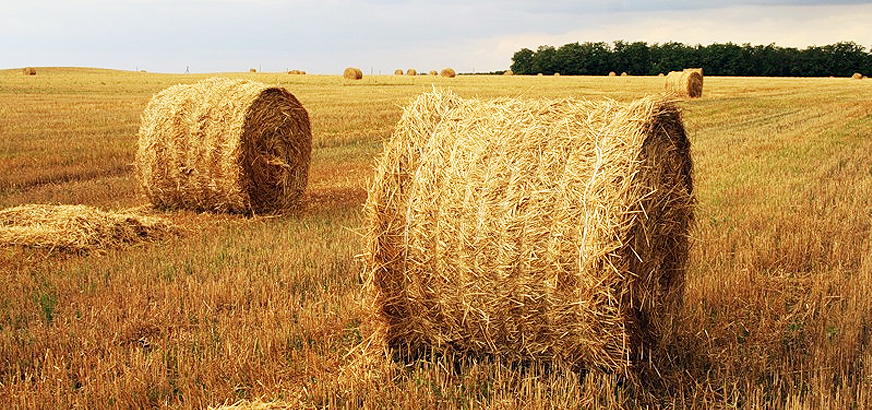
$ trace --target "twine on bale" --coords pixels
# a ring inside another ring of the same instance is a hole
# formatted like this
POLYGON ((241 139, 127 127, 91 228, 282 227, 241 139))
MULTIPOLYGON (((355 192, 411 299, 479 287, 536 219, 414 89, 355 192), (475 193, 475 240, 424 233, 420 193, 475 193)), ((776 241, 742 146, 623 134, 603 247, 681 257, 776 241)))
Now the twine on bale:
POLYGON ((517 361, 541 360, 579 368, 594 368, 627 374, 656 351, 671 335, 673 317, 679 310, 684 287, 684 267, 688 252, 688 230, 693 217, 692 162, 679 111, 672 102, 650 97, 632 103, 503 99, 487 101, 461 99, 449 91, 424 94, 406 108, 380 160, 366 206, 367 216, 366 281, 378 337, 396 352, 420 353, 432 349, 446 349, 474 355, 493 355, 517 361))
POLYGON ((173 86, 155 95, 142 114, 135 168, 143 191, 156 207, 220 212, 253 213, 278 213, 299 207, 307 184, 312 140, 308 114, 298 100, 286 89, 251 81, 213 78, 195 84, 173 86))
POLYGON ((679 97, 698 98, 702 96, 703 86, 703 68, 693 68, 680 71, 673 71, 669 72, 665 79, 665 85, 666 91, 674 94, 679 97))
POLYGON ((105 212, 93 207, 81 205, 55 205, 29 204, 21 206, 0 210, 0 245, 11 245, 38 248, 46 248, 70 251, 84 251, 103 250, 137 242, 160 239, 175 233, 177 229, 164 218, 127 213, 105 212))

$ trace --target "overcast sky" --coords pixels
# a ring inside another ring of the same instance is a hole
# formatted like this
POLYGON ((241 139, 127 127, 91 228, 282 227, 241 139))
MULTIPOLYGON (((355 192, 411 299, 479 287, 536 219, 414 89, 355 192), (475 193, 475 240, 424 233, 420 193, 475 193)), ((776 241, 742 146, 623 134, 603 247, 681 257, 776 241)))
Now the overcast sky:
POLYGON ((352 0, 0 0, 0 69, 33 66, 78 66, 180 73, 189 67, 191 72, 246 71, 252 67, 264 71, 305 70, 310 73, 334 74, 351 65, 376 74, 411 68, 422 71, 452 67, 459 72, 479 72, 508 69, 514 52, 524 47, 534 49, 541 45, 558 46, 572 42, 627 40, 653 42, 677 41, 693 45, 729 42, 804 47, 852 40, 868 49, 872 46, 872 1, 751 0, 728 3, 703 0, 352 0))

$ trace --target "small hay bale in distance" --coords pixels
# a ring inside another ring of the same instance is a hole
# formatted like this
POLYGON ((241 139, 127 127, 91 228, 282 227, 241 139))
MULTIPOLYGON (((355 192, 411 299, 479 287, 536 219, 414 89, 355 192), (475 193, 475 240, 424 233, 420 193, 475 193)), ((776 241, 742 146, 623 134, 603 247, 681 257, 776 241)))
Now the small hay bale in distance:
POLYGON ((503 75, 510 76, 514 75, 513 71, 511 70, 507 70, 503 72, 503 75))
POLYGON ((863 77, 864 76, 860 73, 854 73, 851 78, 854 79, 862 79, 863 77))
POLYGON ((608 76, 610 77, 614 77, 618 75, 613 71, 612 71, 610 72, 609 72, 608 76))
POLYGON ((344 70, 343 77, 346 79, 359 80, 363 78, 363 74, 361 70, 357 68, 351 67, 349 67, 344 70))
POLYGON ((430 70, 428 74, 432 76, 437 76, 440 74, 435 70, 430 70))
POLYGON ((93 207, 81 205, 57 205, 29 204, 0 210, 0 245, 55 249, 67 251, 89 251, 109 249, 142 241, 158 240, 176 233, 177 229, 168 221, 161 217, 124 213, 105 212, 93 207))
POLYGON ((650 97, 632 103, 501 99, 490 101, 463 99, 448 91, 423 94, 406 108, 378 164, 366 205, 366 285, 378 331, 386 345, 398 352, 423 353, 431 349, 501 357, 519 361, 538 360, 560 363, 576 368, 597 368, 622 373, 647 360, 670 335, 681 303, 694 202, 690 148, 677 107, 673 102, 650 97))
POLYGON ((404 73, 402 69, 397 69, 396 71, 395 69, 394 75, 398 75, 400 76, 404 75, 404 73))
POLYGON ((440 74, 442 77, 453 78, 456 76, 455 70, 449 67, 450 68, 446 68, 442 69, 440 74))
POLYGON ((173 86, 154 95, 142 114, 136 158, 136 169, 142 190, 155 206, 163 208, 251 214, 279 213, 298 208, 307 185, 312 139, 308 114, 300 102, 283 87, 271 86, 254 81, 211 78, 194 84, 173 86))
POLYGON ((251 73, 255 73, 258 71, 254 68, 250 68, 249 72, 251 73))
POLYGON ((36 75, 36 69, 32 67, 27 67, 22 70, 22 71, 24 75, 36 75))
POLYGON ((665 79, 665 85, 666 91, 681 97, 697 98, 702 96, 703 88, 703 80, 702 69, 686 69, 682 71, 673 71, 668 74, 665 79))
POLYGON ((417 75, 417 71, 414 69, 411 68, 407 70, 406 73, 407 76, 415 76, 417 75))
POLYGON ((622 77, 625 77, 629 75, 625 72, 623 72, 619 75, 622 77))

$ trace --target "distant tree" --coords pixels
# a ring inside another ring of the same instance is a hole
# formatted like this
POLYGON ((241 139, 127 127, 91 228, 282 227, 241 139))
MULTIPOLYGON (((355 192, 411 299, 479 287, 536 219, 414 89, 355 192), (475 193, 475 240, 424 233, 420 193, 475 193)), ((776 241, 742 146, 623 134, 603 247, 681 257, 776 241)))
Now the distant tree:
POLYGON ((526 75, 533 74, 533 66, 534 52, 526 47, 514 53, 512 59, 511 70, 516 74, 526 75))

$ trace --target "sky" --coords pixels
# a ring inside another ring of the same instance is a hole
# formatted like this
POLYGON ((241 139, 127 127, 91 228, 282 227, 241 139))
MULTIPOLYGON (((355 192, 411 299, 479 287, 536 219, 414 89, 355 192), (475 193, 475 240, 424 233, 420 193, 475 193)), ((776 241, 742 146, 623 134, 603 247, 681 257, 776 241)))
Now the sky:
POLYGON ((803 48, 851 40, 868 49, 872 48, 872 1, 776 0, 747 0, 727 3, 705 0, 344 0, 0 0, 0 68, 55 66, 92 67, 172 73, 240 72, 253 68, 271 73, 297 69, 313 74, 338 74, 351 65, 368 74, 392 74, 396 69, 426 71, 451 67, 460 72, 486 72, 509 69, 513 53, 523 48, 535 49, 541 45, 559 46, 574 42, 644 41, 650 44, 676 41, 691 45, 733 42, 803 48))

